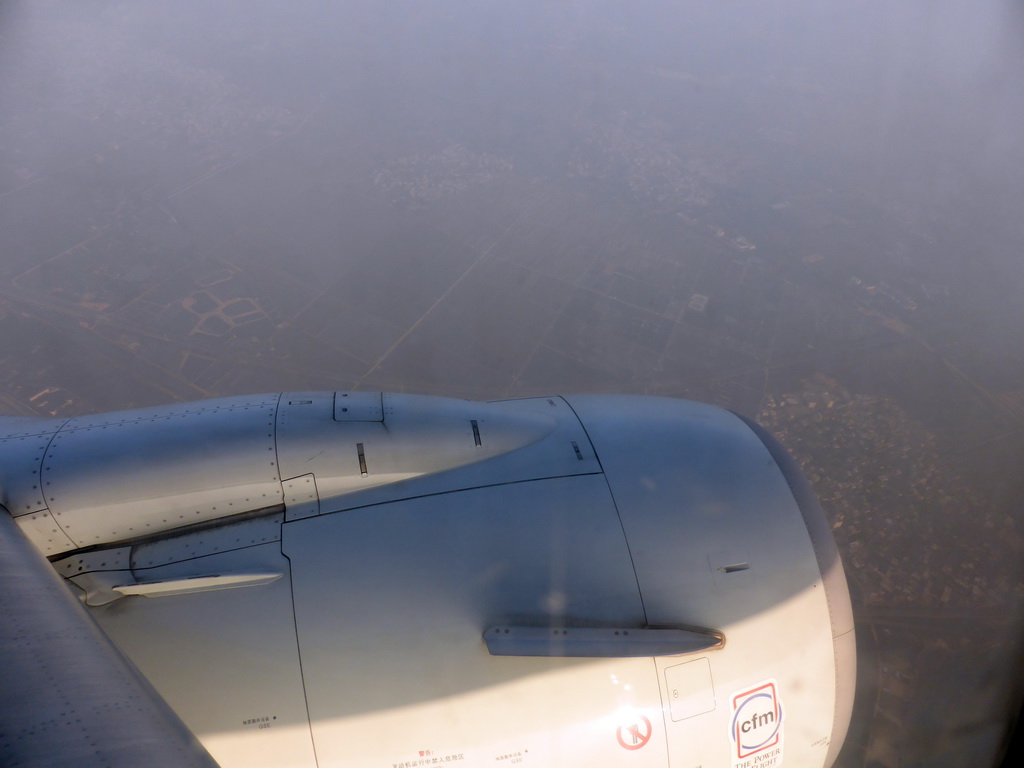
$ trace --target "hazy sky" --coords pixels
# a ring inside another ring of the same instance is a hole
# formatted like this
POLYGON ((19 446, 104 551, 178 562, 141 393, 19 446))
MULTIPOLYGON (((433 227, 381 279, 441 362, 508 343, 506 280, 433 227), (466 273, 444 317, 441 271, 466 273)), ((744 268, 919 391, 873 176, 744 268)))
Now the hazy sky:
MULTIPOLYGON (((876 199, 924 230, 948 229, 975 264, 1001 279, 981 282, 940 258, 920 266, 967 284, 987 306, 995 300, 1014 325, 1022 318, 1011 299, 1024 280, 1020 202, 1024 193, 1024 153, 1018 127, 1024 123, 1024 11, 1018 3, 949 0, 725 2, 300 2, 57 2, 53 0, 12 0, 0 8, 0 119, 4 170, 42 173, 80 157, 80 152, 119 131, 128 137, 178 115, 178 128, 213 131, 241 141, 239 121, 266 119, 301 121, 316 109, 323 122, 319 141, 335 140, 338 152, 385 159, 395 140, 426 143, 456 140, 471 149, 509 156, 541 173, 557 174, 589 125, 620 114, 657 124, 662 138, 700 152, 723 146, 755 153, 777 173, 780 166, 876 199)), ((1004 323, 989 316, 989 332, 1004 323)))

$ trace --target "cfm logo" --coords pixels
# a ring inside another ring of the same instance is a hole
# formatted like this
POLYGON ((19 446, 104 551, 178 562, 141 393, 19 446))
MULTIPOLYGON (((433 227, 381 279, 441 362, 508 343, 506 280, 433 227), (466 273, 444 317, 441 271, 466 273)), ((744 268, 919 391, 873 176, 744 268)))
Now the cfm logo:
POLYGON ((750 689, 732 695, 733 715, 731 725, 731 738, 735 745, 734 758, 741 760, 780 745, 782 733, 782 707, 775 680, 767 680, 750 689))

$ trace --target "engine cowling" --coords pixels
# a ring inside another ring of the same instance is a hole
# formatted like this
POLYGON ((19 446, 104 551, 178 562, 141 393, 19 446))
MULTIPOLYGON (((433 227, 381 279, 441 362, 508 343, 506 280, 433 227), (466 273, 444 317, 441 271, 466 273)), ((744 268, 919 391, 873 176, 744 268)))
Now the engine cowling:
POLYGON ((832 765, 849 724, 855 668, 852 616, 841 564, 822 511, 792 458, 761 428, 721 409, 673 399, 617 396, 571 396, 481 403, 408 395, 337 392, 235 398, 57 422, 19 423, 0 444, 6 456, 2 499, 19 524, 90 605, 92 614, 222 765, 411 765, 504 760, 542 765, 741 766, 832 765))

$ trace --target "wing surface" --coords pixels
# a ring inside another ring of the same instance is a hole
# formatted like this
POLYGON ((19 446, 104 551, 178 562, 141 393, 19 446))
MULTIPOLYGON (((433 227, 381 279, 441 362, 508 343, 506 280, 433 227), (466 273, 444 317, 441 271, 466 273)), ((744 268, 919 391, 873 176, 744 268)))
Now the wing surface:
POLYGON ((0 507, 0 667, 3 671, 0 689, 0 766, 41 768, 59 766, 122 768, 216 768, 216 763, 129 661, 114 647, 45 559, 26 538, 5 508, 0 507))

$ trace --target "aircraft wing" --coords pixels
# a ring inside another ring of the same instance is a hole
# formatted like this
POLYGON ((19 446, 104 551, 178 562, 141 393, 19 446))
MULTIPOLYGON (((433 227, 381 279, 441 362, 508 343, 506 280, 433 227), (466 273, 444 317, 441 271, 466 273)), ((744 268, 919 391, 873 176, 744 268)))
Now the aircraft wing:
POLYGON ((97 626, 84 607, 6 512, 0 512, 0 678, 0 765, 31 768, 74 766, 85 768, 137 768, 144 765, 159 768, 215 768, 217 764, 155 690, 97 626))

